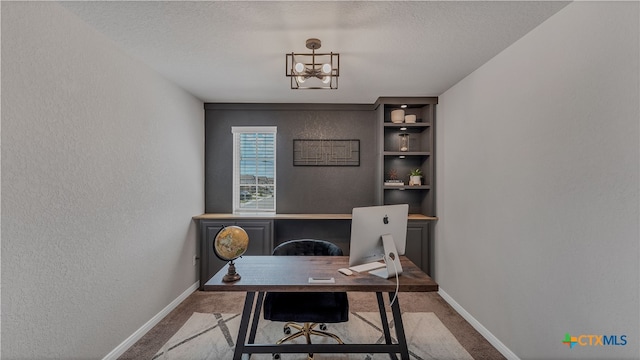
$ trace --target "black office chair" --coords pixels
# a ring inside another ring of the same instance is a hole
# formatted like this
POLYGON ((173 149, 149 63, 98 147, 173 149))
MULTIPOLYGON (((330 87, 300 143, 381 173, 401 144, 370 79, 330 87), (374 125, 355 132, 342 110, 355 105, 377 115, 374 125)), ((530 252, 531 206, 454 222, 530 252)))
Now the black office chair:
MULTIPOLYGON (((264 319, 285 322, 284 329, 286 336, 275 343, 279 344, 305 335, 307 343, 311 344, 311 335, 330 337, 336 340, 340 344, 344 343, 337 335, 327 332, 325 323, 336 323, 348 321, 349 306, 346 292, 295 292, 291 293, 277 292, 273 292, 265 294, 264 305, 264 319), (291 328, 298 330, 295 334, 291 334, 291 328)), ((344 254, 338 246, 323 240, 304 239, 287 241, 274 248, 273 255, 333 256, 340 256, 344 254)), ((279 354, 273 354, 273 359, 279 359, 279 354)), ((313 354, 309 353, 308 359, 313 359, 313 354)))

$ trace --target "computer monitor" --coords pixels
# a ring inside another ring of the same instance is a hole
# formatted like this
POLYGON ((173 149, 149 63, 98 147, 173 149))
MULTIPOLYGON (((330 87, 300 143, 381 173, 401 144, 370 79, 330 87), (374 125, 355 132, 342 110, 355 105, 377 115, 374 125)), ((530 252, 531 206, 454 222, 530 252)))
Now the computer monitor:
POLYGON ((382 235, 391 235, 398 255, 404 255, 406 246, 406 238, 408 215, 408 204, 401 204, 397 205, 389 205, 365 207, 353 208, 352 213, 351 235, 350 244, 349 266, 359 265, 382 260, 385 253, 382 240, 382 235))

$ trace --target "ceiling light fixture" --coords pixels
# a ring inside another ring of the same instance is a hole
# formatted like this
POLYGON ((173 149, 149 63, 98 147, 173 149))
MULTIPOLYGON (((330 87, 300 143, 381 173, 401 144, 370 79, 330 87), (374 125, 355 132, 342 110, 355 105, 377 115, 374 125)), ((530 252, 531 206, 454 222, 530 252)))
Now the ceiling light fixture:
POLYGON ((335 53, 316 53, 315 51, 321 47, 321 41, 315 38, 311 38, 306 40, 306 47, 312 50, 312 54, 306 53, 294 53, 286 54, 286 76, 290 78, 291 82, 291 89, 338 89, 339 63, 339 54, 335 53))

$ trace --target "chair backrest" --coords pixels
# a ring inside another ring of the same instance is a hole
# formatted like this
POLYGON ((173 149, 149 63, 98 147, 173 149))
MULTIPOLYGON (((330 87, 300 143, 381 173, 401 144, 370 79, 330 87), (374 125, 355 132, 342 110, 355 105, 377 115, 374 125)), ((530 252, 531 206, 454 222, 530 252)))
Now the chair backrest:
POLYGON ((330 242, 322 240, 312 239, 302 239, 298 240, 291 240, 278 245, 273 251, 273 255, 307 256, 342 256, 343 252, 341 248, 330 242))

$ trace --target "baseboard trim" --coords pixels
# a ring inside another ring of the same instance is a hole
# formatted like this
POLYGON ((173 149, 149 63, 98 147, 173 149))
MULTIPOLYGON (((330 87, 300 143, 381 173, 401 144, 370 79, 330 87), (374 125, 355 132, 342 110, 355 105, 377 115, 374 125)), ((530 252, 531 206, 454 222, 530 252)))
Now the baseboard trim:
POLYGON ((199 281, 197 281, 151 319, 119 345, 103 358, 103 360, 115 360, 119 357, 157 324, 191 294, 199 288, 199 281))
POLYGON ((510 360, 520 360, 518 356, 514 353, 468 312, 440 287, 438 294, 464 318, 475 329, 493 346, 505 357, 510 360))

